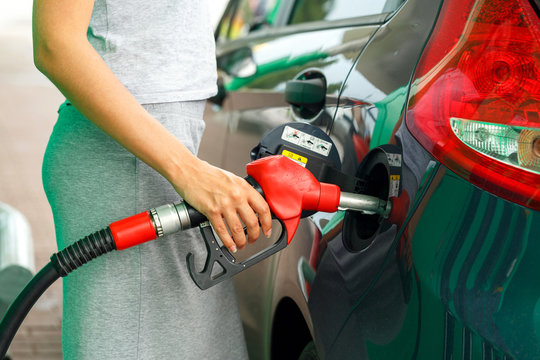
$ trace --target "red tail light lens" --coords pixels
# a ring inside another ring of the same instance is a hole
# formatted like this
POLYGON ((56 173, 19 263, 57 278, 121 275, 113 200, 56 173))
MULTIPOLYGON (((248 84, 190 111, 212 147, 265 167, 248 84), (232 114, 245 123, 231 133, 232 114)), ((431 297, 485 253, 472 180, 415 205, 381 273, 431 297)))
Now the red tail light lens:
POLYGON ((501 197, 536 210, 540 210, 540 28, 538 16, 526 0, 447 0, 443 7, 437 24, 418 64, 411 89, 406 118, 407 126, 416 139, 442 163, 456 173, 476 185, 501 197))

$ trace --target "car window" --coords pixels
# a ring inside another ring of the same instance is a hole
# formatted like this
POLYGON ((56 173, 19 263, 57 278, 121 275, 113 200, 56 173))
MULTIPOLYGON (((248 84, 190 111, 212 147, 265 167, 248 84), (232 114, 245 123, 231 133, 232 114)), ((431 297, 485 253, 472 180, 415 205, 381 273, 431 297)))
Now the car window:
POLYGON ((216 33, 218 41, 233 40, 244 36, 251 32, 265 27, 272 26, 275 22, 276 16, 283 0, 231 0, 231 1, 224 14, 216 33))
POLYGON ((307 22, 323 20, 329 21, 362 16, 373 15, 395 11, 405 0, 312 0, 297 0, 290 17, 289 24, 297 24, 307 22))

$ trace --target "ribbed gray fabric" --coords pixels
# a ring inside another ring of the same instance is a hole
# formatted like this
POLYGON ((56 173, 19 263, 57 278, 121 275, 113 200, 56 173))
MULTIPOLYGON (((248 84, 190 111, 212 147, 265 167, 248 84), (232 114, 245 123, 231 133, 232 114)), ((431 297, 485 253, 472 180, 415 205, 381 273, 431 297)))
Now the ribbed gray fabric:
MULTIPOLYGON (((65 360, 106 359, 248 359, 232 283, 227 281, 205 291, 199 290, 189 276, 185 260, 187 252, 194 252, 200 269, 205 258, 205 250, 197 228, 122 251, 109 253, 87 264, 64 278, 63 349, 65 360)), ((43 162, 43 183, 54 217, 58 247, 63 248, 84 236, 105 227, 112 222, 166 203, 179 201, 179 197, 170 184, 155 171, 140 161, 86 119, 72 105, 64 104, 59 108, 59 117, 50 139, 43 162)), ((146 104, 146 109, 195 154, 204 128, 202 117, 205 101, 146 104)))

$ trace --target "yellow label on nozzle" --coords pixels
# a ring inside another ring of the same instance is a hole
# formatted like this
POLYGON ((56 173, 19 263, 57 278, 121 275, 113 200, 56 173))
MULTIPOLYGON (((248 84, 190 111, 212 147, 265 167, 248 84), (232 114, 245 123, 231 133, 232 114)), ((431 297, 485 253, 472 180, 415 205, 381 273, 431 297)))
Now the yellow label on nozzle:
POLYGON ((287 150, 283 150, 282 155, 283 155, 291 159, 300 165, 304 167, 306 166, 308 160, 304 157, 294 153, 287 150))

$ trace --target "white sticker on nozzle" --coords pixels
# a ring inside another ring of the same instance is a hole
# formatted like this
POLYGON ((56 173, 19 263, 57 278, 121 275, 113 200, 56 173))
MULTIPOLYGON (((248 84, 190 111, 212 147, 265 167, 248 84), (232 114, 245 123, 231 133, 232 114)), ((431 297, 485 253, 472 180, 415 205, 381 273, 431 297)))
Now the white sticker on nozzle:
POLYGON ((289 126, 285 126, 281 137, 282 139, 301 147, 320 154, 325 156, 329 155, 332 145, 330 142, 321 139, 314 136, 293 128, 289 126))

